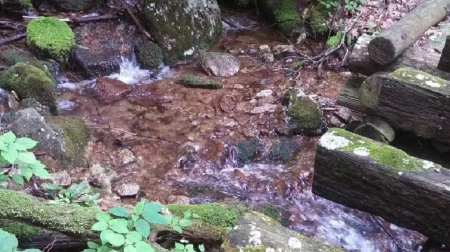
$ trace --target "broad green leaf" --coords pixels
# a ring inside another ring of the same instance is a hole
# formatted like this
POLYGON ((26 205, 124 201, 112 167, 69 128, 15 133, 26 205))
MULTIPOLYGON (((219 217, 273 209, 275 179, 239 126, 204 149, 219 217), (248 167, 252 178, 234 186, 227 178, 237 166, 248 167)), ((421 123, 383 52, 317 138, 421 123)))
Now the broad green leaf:
POLYGON ((172 226, 173 225, 177 225, 180 220, 179 218, 175 217, 173 217, 171 221, 172 226))
POLYGON ((14 182, 23 186, 24 182, 23 176, 18 174, 14 174, 13 176, 12 174, 12 179, 14 182))
POLYGON ((107 238, 109 234, 114 233, 112 230, 108 229, 105 230, 100 233, 100 239, 102 243, 102 245, 104 245, 108 243, 108 239, 107 238))
POLYGON ((49 174, 47 170, 43 169, 33 169, 33 171, 34 175, 40 178, 47 179, 51 179, 51 175, 49 174))
POLYGON ((125 239, 123 235, 115 233, 108 233, 106 237, 109 243, 116 247, 118 247, 124 245, 125 241, 125 239))
POLYGON ((109 214, 104 212, 97 212, 95 216, 96 218, 99 222, 103 222, 108 223, 110 219, 111 219, 109 214))
POLYGON ((127 220, 127 227, 129 230, 133 230, 135 224, 135 220, 131 219, 127 220))
POLYGON ((109 246, 105 245, 102 246, 97 249, 97 252, 111 252, 112 250, 109 246))
POLYGON ((136 248, 134 247, 136 246, 130 245, 126 245, 124 248, 124 252, 137 252, 136 248))
POLYGON ((166 217, 156 212, 152 211, 146 211, 144 208, 144 213, 143 215, 144 219, 150 223, 158 224, 167 225, 170 223, 166 217))
POLYGON ((18 151, 26 151, 26 148, 25 148, 21 145, 14 142, 15 143, 10 143, 8 149, 14 149, 18 151))
POLYGON ((102 231, 107 230, 109 226, 107 222, 103 221, 100 221, 96 223, 92 226, 91 230, 96 231, 102 231))
POLYGON ((125 219, 113 219, 111 220, 110 220, 108 224, 109 224, 110 229, 118 233, 128 233, 129 231, 127 227, 128 221, 125 219))
POLYGON ((137 251, 142 252, 155 252, 154 248, 149 244, 143 241, 140 241, 136 243, 135 248, 136 246, 137 251))
POLYGON ((144 214, 145 212, 149 213, 151 212, 156 213, 160 212, 163 207, 163 205, 153 202, 146 202, 143 210, 144 214))
POLYGON ((13 143, 16 139, 16 137, 14 133, 10 131, 8 131, 8 132, 4 134, 1 136, 0 137, 0 141, 4 142, 5 143, 13 143))
POLYGON ((17 238, 13 235, 7 232, 0 229, 0 251, 7 251, 5 252, 15 251, 16 247, 18 246, 18 242, 17 238))
POLYGON ((131 213, 131 219, 135 221, 140 218, 139 217, 139 216, 133 213, 132 215, 131 213))
POLYGON ((41 250, 37 249, 26 249, 21 252, 43 252, 41 250))
POLYGON ((182 232, 182 228, 181 227, 177 225, 178 226, 173 226, 173 230, 174 230, 181 234, 182 232))
POLYGON ((178 250, 184 251, 185 246, 183 244, 176 242, 175 243, 175 249, 178 250))
POLYGON ((183 227, 187 227, 192 225, 193 224, 192 220, 186 219, 181 219, 179 223, 180 226, 183 227))
POLYGON ((120 217, 127 217, 131 214, 129 212, 122 207, 114 207, 110 209, 107 211, 113 215, 120 217))
POLYGON ((2 141, 0 141, 0 150, 3 151, 7 150, 7 145, 2 141))
POLYGON ((148 222, 143 219, 137 219, 134 226, 135 226, 137 233, 138 231, 140 235, 141 234, 144 239, 148 239, 148 237, 150 233, 150 226, 148 222))
POLYGON ((126 243, 129 244, 133 244, 137 242, 142 240, 142 236, 139 232, 133 231, 127 234, 126 235, 126 243))
POLYGON ((184 219, 190 219, 192 215, 192 212, 189 210, 188 210, 184 212, 184 219))
POLYGON ((20 172, 23 177, 25 177, 25 179, 29 181, 30 179, 33 174, 33 170, 26 166, 24 167, 21 166, 20 168, 20 172))
POLYGON ((100 247, 97 243, 89 241, 88 240, 87 244, 89 248, 96 249, 100 247))
POLYGON ((15 164, 15 162, 18 156, 18 154, 17 150, 11 149, 7 150, 9 151, 3 151, 2 150, 1 155, 8 163, 12 164, 15 164))
POLYGON ((35 169, 44 169, 47 167, 38 160, 35 161, 37 162, 35 162, 28 164, 30 168, 35 169))
POLYGON ((16 139, 15 143, 20 145, 24 147, 26 149, 31 149, 35 147, 38 142, 26 137, 23 137, 16 139))
POLYGON ((94 249, 90 248, 89 249, 85 249, 81 252, 97 252, 97 249, 94 249))
POLYGON ((30 163, 36 162, 36 160, 35 155, 31 152, 19 152, 18 157, 17 156, 18 161, 29 164, 30 163))
POLYGON ((194 251, 194 249, 193 244, 188 244, 185 246, 185 250, 186 249, 189 251, 194 251))
POLYGON ((143 212, 144 207, 146 202, 143 200, 142 199, 139 203, 138 202, 134 208, 133 213, 138 216, 142 214, 143 212))
POLYGON ((9 178, 8 175, 0 174, 0 182, 3 182, 8 181, 9 178))
POLYGON ((200 244, 198 247, 198 248, 200 251, 201 252, 205 252, 205 248, 203 244, 200 244))
POLYGON ((62 190, 65 189, 60 186, 55 184, 51 184, 46 183, 42 184, 43 187, 48 190, 62 190))

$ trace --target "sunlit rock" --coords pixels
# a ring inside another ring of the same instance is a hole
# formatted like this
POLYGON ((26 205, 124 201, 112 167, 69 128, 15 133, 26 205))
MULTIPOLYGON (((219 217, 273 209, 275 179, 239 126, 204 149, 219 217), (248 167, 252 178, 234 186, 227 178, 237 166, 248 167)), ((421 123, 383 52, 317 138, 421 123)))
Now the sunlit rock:
POLYGON ((234 75, 239 72, 240 67, 240 63, 237 58, 230 54, 213 52, 202 53, 200 58, 202 67, 208 74, 221 77, 229 77, 234 75))

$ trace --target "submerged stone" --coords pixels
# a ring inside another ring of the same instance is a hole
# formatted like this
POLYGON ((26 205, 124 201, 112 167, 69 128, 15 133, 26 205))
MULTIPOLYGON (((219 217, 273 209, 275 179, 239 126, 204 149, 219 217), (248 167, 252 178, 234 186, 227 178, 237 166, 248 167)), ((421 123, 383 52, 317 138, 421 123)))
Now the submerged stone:
POLYGON ((221 77, 229 77, 234 75, 239 72, 240 67, 240 63, 238 59, 231 54, 214 52, 205 52, 207 53, 202 53, 200 58, 201 64, 203 68, 208 74, 221 77))
POLYGON ((144 44, 135 46, 135 50, 136 58, 141 68, 148 69, 157 69, 162 62, 163 61, 163 57, 161 49, 158 45, 152 42, 149 42, 144 44))
POLYGON ((218 89, 222 87, 221 81, 219 79, 207 78, 201 78, 194 75, 182 75, 178 81, 177 80, 178 83, 188 87, 199 88, 218 89))
POLYGON ((98 100, 105 105, 111 104, 124 98, 128 94, 132 91, 132 86, 125 83, 119 80, 111 79, 106 77, 102 77, 97 79, 96 84, 90 89, 90 93, 98 100))
POLYGON ((170 65, 193 58, 200 49, 207 49, 221 35, 221 20, 220 9, 216 0, 205 0, 201 1, 185 0, 176 1, 158 0, 145 0, 143 7, 143 17, 145 24, 152 33, 152 35, 162 49, 165 60, 170 65))

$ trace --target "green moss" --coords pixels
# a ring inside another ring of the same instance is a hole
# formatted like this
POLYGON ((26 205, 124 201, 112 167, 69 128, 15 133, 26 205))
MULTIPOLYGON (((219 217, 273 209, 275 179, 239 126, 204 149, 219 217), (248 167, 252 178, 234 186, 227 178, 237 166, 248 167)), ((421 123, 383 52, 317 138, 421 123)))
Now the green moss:
POLYGON ((326 23, 327 20, 329 16, 328 15, 329 12, 327 10, 323 5, 319 4, 319 5, 314 6, 311 10, 309 14, 309 21, 314 33, 315 34, 322 35, 326 34, 329 30, 329 28, 326 23))
POLYGON ((182 75, 178 81, 177 82, 183 85, 188 87, 199 88, 218 89, 222 87, 221 81, 218 79, 209 78, 203 79, 194 75, 190 75, 188 74, 186 75, 182 75))
MULTIPOLYGON (((409 155, 403 151, 388 145, 383 144, 365 137, 351 133, 342 129, 333 128, 328 131, 326 135, 336 137, 340 141, 348 141, 348 143, 338 148, 340 150, 352 152, 356 152, 361 151, 368 152, 370 158, 381 164, 385 164, 385 167, 390 169, 396 172, 401 170, 420 171, 426 170, 426 167, 430 167, 433 163, 415 158, 409 155)), ((319 141, 322 146, 327 146, 326 138, 324 138, 319 141)))
POLYGON ((292 157, 298 150, 300 146, 294 139, 288 138, 282 138, 278 140, 277 140, 271 147, 269 151, 269 158, 273 160, 276 160, 285 161, 292 157))
POLYGON ((45 117, 46 122, 53 128, 57 130, 62 134, 62 138, 64 143, 65 150, 70 162, 82 165, 86 163, 87 161, 84 155, 86 151, 87 144, 89 140, 89 129, 85 122, 82 118, 69 116, 53 116, 51 117, 45 117))
POLYGON ((8 49, 0 53, 0 58, 6 65, 11 66, 15 65, 16 63, 23 62, 30 62, 35 61, 33 55, 27 52, 13 49, 8 49))
POLYGON ((290 34, 296 29, 298 29, 301 24, 301 19, 299 13, 297 12, 296 1, 292 0, 281 0, 279 8, 277 8, 274 12, 275 16, 275 20, 277 23, 278 27, 281 32, 286 34, 290 34))
POLYGON ((230 204, 212 203, 211 204, 191 205, 172 205, 174 204, 167 205, 168 208, 174 215, 183 216, 184 212, 188 210, 199 215, 201 217, 200 220, 204 222, 218 227, 227 228, 233 227, 236 220, 243 214, 252 210, 251 208, 241 203, 230 204))
POLYGON ((429 89, 433 89, 434 88, 447 93, 450 94, 449 85, 448 87, 449 82, 443 79, 433 75, 415 69, 409 68, 401 68, 391 73, 390 72, 390 76, 401 81, 413 84, 420 87, 425 87, 429 89))
POLYGON ((326 45, 329 48, 334 48, 338 46, 342 38, 343 34, 343 32, 339 30, 335 36, 332 36, 327 40, 326 45))
POLYGON ((160 47, 156 44, 152 42, 150 42, 143 45, 136 46, 135 48, 136 56, 137 60, 142 68, 150 69, 154 69, 158 68, 163 59, 162 51, 160 47))
POLYGON ((289 224, 289 219, 290 215, 287 211, 283 211, 283 209, 271 204, 264 204, 264 205, 257 206, 255 210, 271 218, 278 223, 279 223, 283 226, 288 226, 289 224))
POLYGON ((289 101, 288 109, 289 123, 295 134, 296 133, 300 133, 300 131, 305 131, 314 130, 320 128, 322 123, 322 116, 321 111, 318 104, 313 100, 307 96, 298 94, 300 91, 296 89, 289 89, 286 93, 283 99, 283 104, 286 104, 286 101, 289 101))
POLYGON ((30 0, 19 0, 20 5, 25 9, 29 10, 34 8, 33 7, 33 6, 30 0))
POLYGON ((23 99, 28 98, 34 98, 41 104, 49 107, 52 114, 57 114, 56 88, 53 81, 47 77, 43 71, 27 63, 18 63, 7 70, 0 75, 0 86, 10 91, 13 90, 17 93, 19 97, 23 99))
POLYGON ((86 235, 86 236, 93 235, 93 231, 89 231, 95 222, 95 215, 98 211, 102 211, 97 207, 84 207, 72 204, 68 204, 58 203, 58 204, 43 202, 33 197, 22 193, 9 190, 0 190, 0 218, 14 218, 19 219, 42 226, 55 230, 66 230, 72 233, 86 235), (91 218, 87 218, 86 216, 91 216, 91 218))
POLYGON ((33 236, 38 234, 43 229, 39 227, 29 225, 25 223, 16 220, 0 219, 0 227, 5 231, 15 235, 18 238, 23 238, 33 236))
POLYGON ((237 156, 239 161, 243 163, 248 163, 255 157, 259 144, 259 140, 256 138, 251 138, 251 139, 238 142, 237 147, 237 156))
POLYGON ((61 63, 66 64, 70 51, 75 45, 75 39, 74 34, 69 26, 65 22, 61 21, 54 17, 40 17, 32 20, 27 26, 27 44, 33 52, 42 57, 49 57, 61 63))

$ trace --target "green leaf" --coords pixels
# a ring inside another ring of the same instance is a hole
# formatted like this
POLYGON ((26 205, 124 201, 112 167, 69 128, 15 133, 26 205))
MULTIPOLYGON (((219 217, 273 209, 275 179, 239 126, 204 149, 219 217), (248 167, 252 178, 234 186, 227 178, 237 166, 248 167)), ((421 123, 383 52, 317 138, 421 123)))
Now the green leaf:
POLYGON ((111 252, 112 250, 109 246, 105 245, 102 246, 97 249, 97 252, 111 252))
POLYGON ((5 252, 15 251, 16 247, 18 246, 18 242, 17 238, 13 235, 7 232, 0 229, 0 251, 7 251, 5 252))
POLYGON ((163 207, 163 205, 153 202, 146 202, 143 210, 144 214, 145 212, 149 213, 151 212, 156 213, 160 212, 163 207))
POLYGON ((146 203, 144 207, 143 214, 144 219, 151 223, 166 225, 169 225, 170 223, 167 217, 164 216, 158 213, 163 207, 164 206, 153 202, 149 202, 151 203, 146 203))
POLYGON ((130 245, 126 245, 124 248, 124 252, 137 252, 136 248, 134 247, 136 246, 130 245))
POLYGON ((3 151, 7 150, 8 147, 7 146, 3 141, 0 141, 0 150, 3 151))
POLYGON ((100 233, 100 239, 102 243, 102 245, 104 245, 108 243, 108 238, 107 240, 108 235, 112 234, 110 233, 115 233, 112 230, 108 229, 105 230, 100 233))
POLYGON ((184 251, 185 246, 183 244, 176 242, 175 243, 175 249, 178 250, 184 251))
POLYGON ((114 207, 112 208, 108 210, 110 211, 107 211, 113 215, 120 217, 127 217, 131 214, 129 212, 122 207, 114 207))
POLYGON ((135 225, 136 231, 145 239, 147 239, 150 233, 150 226, 148 222, 143 219, 139 218, 141 219, 136 220, 135 225))
POLYGON ((128 233, 129 231, 127 227, 128 221, 125 219, 113 219, 111 220, 110 220, 108 224, 109 224, 110 229, 118 233, 128 233))
POLYGON ((104 212, 97 212, 95 216, 98 221, 108 223, 110 219, 111 219, 109 214, 104 212))
POLYGON ((194 251, 194 249, 193 244, 188 244, 185 246, 185 250, 186 249, 189 251, 194 251))
POLYGON ((18 174, 14 174, 13 176, 12 174, 12 179, 14 182, 23 186, 24 182, 23 176, 18 174))
POLYGON ((133 231, 127 234, 126 235, 126 243, 131 244, 133 244, 137 242, 142 240, 142 236, 139 232, 133 231))
POLYGON ((33 170, 28 167, 23 167, 21 166, 20 168, 20 172, 23 177, 25 177, 25 179, 29 181, 31 177, 33 174, 33 170))
POLYGON ((43 252, 41 250, 37 249, 26 249, 21 252, 43 252))
POLYGON ((100 221, 96 223, 92 226, 91 230, 96 231, 102 231, 107 230, 109 226, 107 222, 103 221, 100 221))
POLYGON ((100 247, 101 246, 94 242, 88 242, 88 246, 89 248, 93 248, 96 249, 100 247))
POLYGON ((31 149, 35 147, 38 142, 26 137, 23 137, 16 139, 15 143, 21 145, 23 148, 27 149, 31 149))
POLYGON ((15 135, 12 131, 8 131, 8 132, 4 134, 1 136, 0 137, 0 141, 4 142, 5 143, 12 143, 16 140, 16 136, 15 135))
POLYGON ((200 251, 201 252, 205 252, 205 248, 203 244, 200 244, 198 247, 198 248, 200 251))
POLYGON ((19 152, 17 157, 18 161, 29 164, 37 161, 34 154, 31 152, 19 152))
POLYGON ((85 249, 81 252, 97 252, 97 249, 93 249, 89 248, 90 249, 85 249))
POLYGON ((188 210, 184 212, 184 219, 190 219, 192 215, 192 212, 189 210, 188 210))
POLYGON ((4 182, 8 181, 9 178, 8 175, 0 174, 0 182, 4 182))
POLYGON ((201 216, 195 213, 193 213, 192 217, 195 218, 201 218, 201 216))
POLYGON ((142 252, 155 252, 154 248, 149 244, 143 241, 138 241, 140 242, 137 242, 135 246, 137 250, 137 251, 142 252))
POLYGON ((180 220, 179 218, 175 217, 173 217, 171 221, 172 226, 173 225, 177 225, 180 220))
POLYGON ((8 163, 12 164, 15 164, 15 162, 18 156, 18 154, 17 150, 13 149, 9 149, 8 151, 3 151, 2 150, 1 155, 8 163))
POLYGON ((133 213, 138 216, 142 214, 143 212, 144 207, 146 202, 143 200, 142 199, 139 203, 138 202, 134 208, 133 213))
POLYGON ((186 219, 181 219, 179 223, 180 226, 183 227, 187 227, 192 225, 193 224, 192 220, 186 219))
POLYGON ((125 241, 125 239, 123 235, 112 232, 113 233, 108 233, 106 236, 107 241, 114 246, 117 247, 124 245, 125 241))
POLYGON ((173 226, 173 230, 174 230, 181 234, 182 232, 182 228, 181 227, 177 225, 178 226, 173 226))

